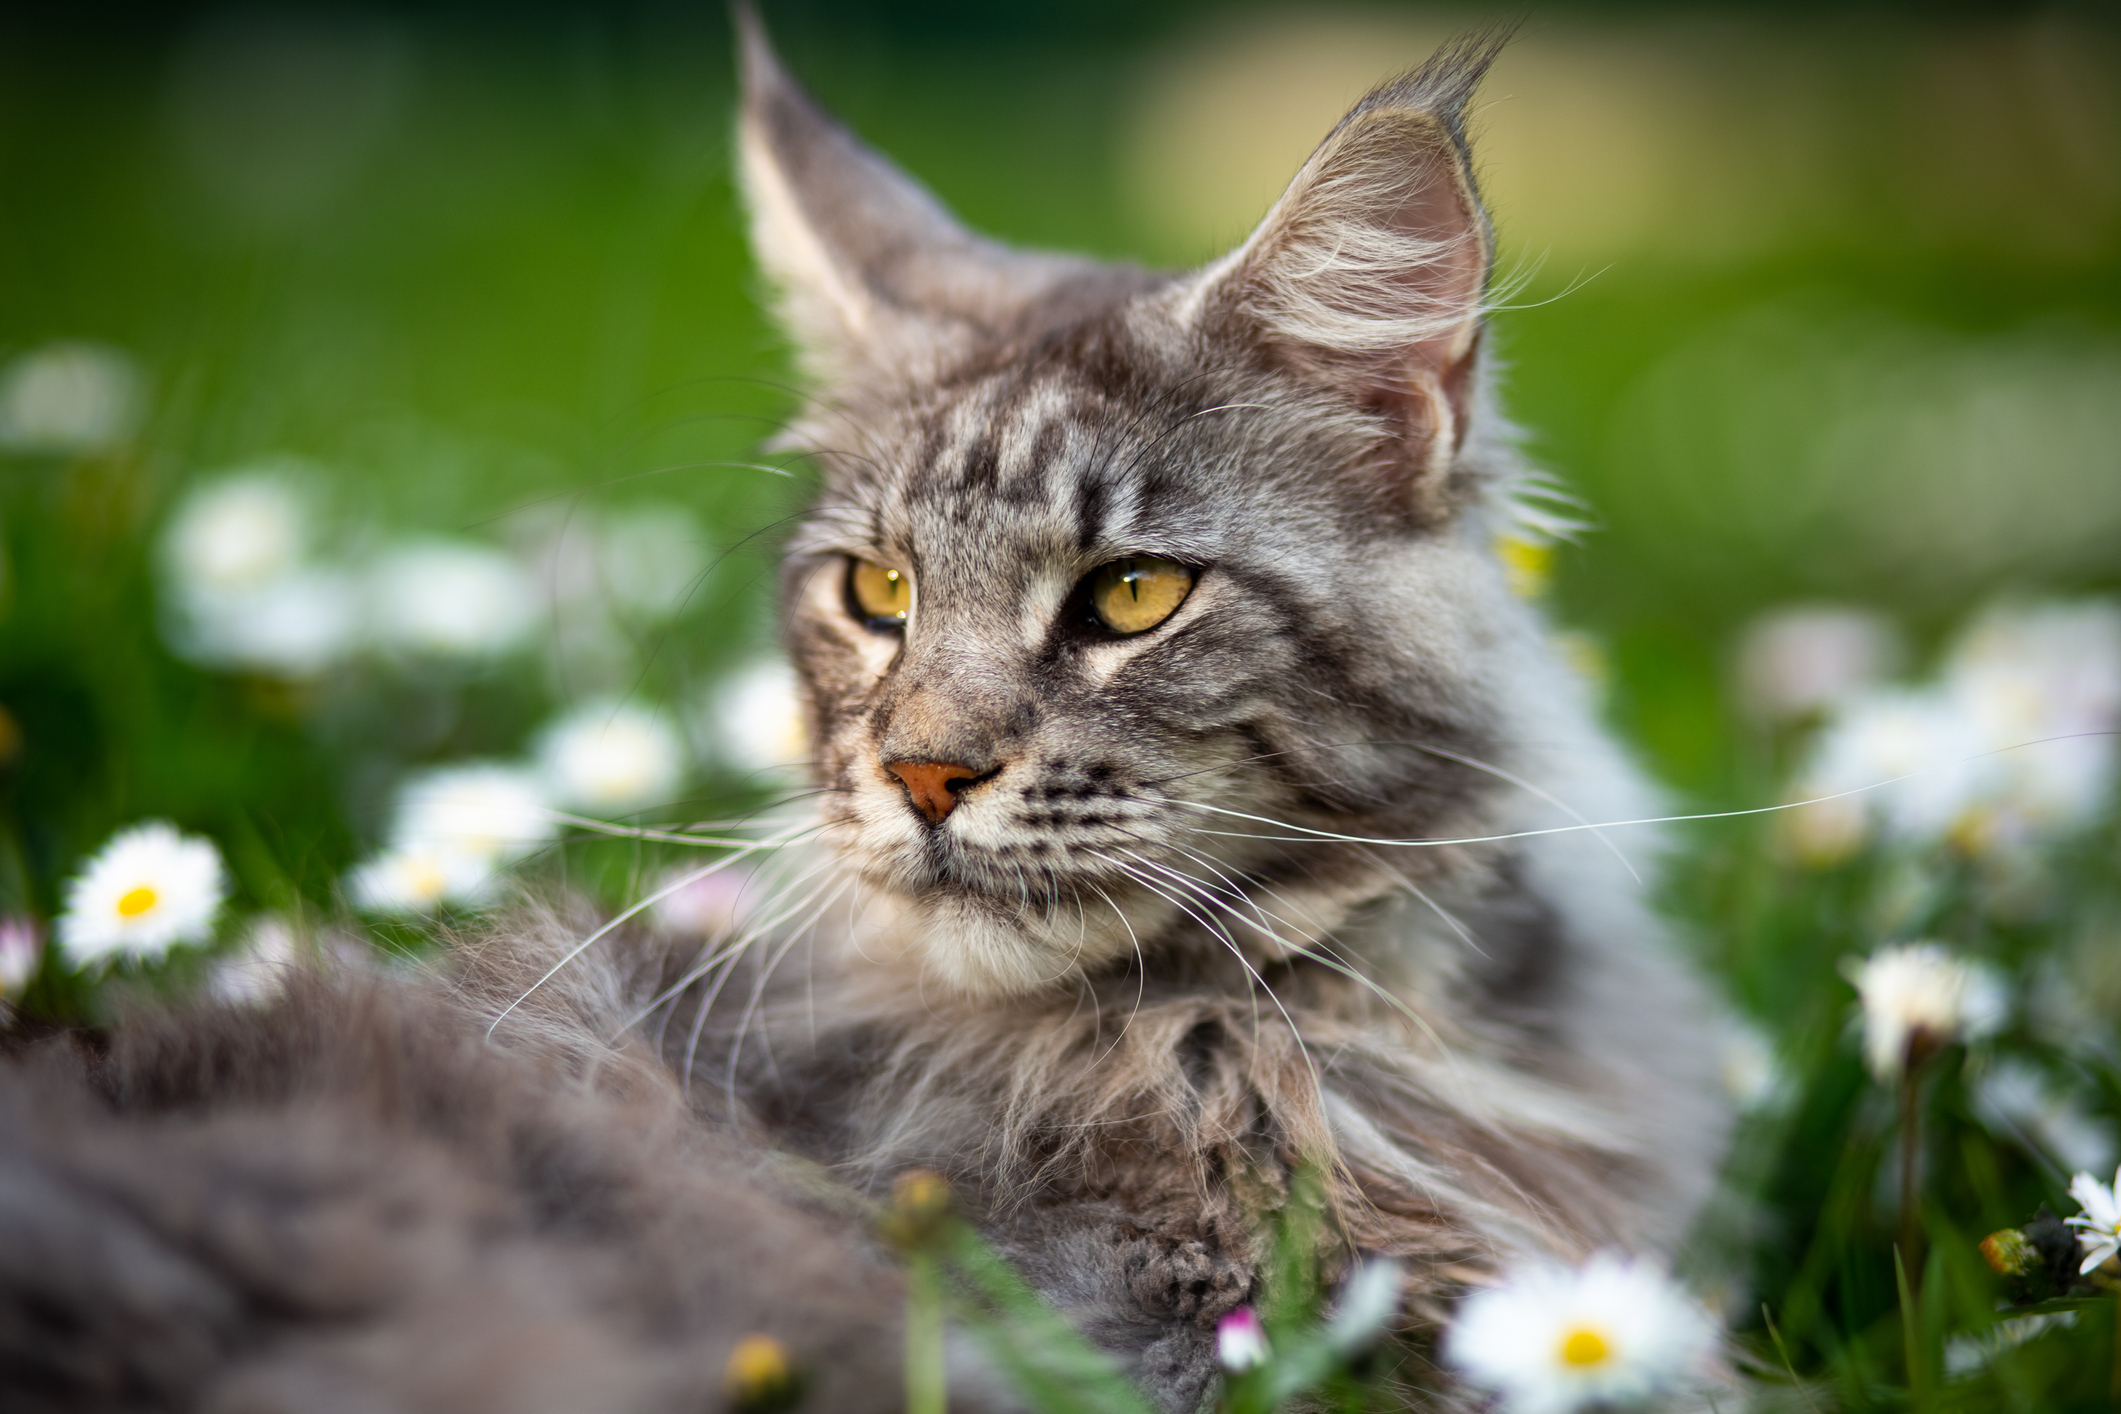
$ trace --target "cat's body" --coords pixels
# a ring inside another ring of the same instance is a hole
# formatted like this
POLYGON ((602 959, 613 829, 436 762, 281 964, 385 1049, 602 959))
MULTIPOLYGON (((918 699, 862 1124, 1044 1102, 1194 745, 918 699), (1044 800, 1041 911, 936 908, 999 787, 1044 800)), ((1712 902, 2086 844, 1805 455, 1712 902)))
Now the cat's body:
MULTIPOLYGON (((1725 1126, 1708 1059, 1711 1014, 1623 859, 1647 842, 1581 827, 1656 813, 1530 607, 1507 590, 1493 542, 1524 527, 1523 477, 1479 361, 1490 244, 1469 171, 1461 113, 1492 47, 1463 45, 1359 104, 1244 248, 1200 273, 1169 277, 1005 250, 971 236, 796 91, 750 33, 742 148, 760 248, 819 391, 788 440, 817 459, 825 489, 790 549, 783 602, 817 745, 822 841, 785 852, 778 921, 742 948, 685 949, 616 934, 562 970, 494 1033, 508 1056, 563 1054, 577 1076, 638 1016, 614 1057, 726 1168, 731 1144, 791 1151, 873 1195, 909 1165, 941 1169, 999 1245, 1173 1410, 1212 1396, 1216 1318, 1258 1293, 1257 1229, 1306 1164, 1328 1173, 1336 1258, 1372 1251, 1406 1258, 1408 1328, 1431 1331, 1457 1293, 1521 1256, 1672 1247, 1708 1190, 1725 1126)), ((452 1016, 492 1015, 537 978, 567 939, 524 924, 452 1016)), ((800 1280, 769 1272, 693 1329, 706 1346, 800 1295, 800 1280)), ((837 1308, 856 1364, 895 1320, 885 1295, 837 1308)), ((865 1271, 861 1240, 815 1216, 785 1230, 865 1271)), ((738 1185, 764 1211, 779 1201, 755 1173, 738 1185)))

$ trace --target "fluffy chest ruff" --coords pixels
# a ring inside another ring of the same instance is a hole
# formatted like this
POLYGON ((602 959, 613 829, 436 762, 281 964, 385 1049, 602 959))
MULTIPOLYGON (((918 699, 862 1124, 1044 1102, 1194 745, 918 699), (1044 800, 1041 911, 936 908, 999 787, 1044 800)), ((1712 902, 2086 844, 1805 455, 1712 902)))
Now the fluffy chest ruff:
MULTIPOLYGON (((1654 1073, 1631 1069, 1620 1027, 1607 1047, 1572 1024, 1573 1010, 1611 989, 1631 991, 1636 1008, 1679 1007, 1688 991, 1675 974, 1598 968, 1599 947, 1571 943, 1564 922, 1527 902, 1524 868, 1482 871, 1486 886, 1451 909, 1498 953, 1491 968, 1408 965, 1389 987, 1309 957, 1251 961, 1203 950, 1142 969, 1116 968, 1037 998, 968 1000, 921 984, 917 968, 829 926, 702 971, 718 951, 637 938, 602 956, 595 992, 614 999, 611 1015, 634 1015, 709 1122, 797 1152, 878 1197, 908 1167, 944 1172, 992 1240, 1080 1327, 1111 1348, 1168 1408, 1190 1408, 1213 1387, 1216 1320, 1261 1293, 1261 1237, 1306 1169, 1325 1181, 1328 1272, 1365 1253, 1406 1259, 1402 1334, 1424 1345, 1462 1292, 1528 1255, 1578 1260, 1597 1248, 1668 1249, 1707 1189, 1721 1129, 1717 1104, 1690 1076, 1694 1038, 1674 1028, 1654 1073)), ((1460 958, 1418 899, 1384 899, 1350 926, 1401 937, 1401 957, 1460 958)))

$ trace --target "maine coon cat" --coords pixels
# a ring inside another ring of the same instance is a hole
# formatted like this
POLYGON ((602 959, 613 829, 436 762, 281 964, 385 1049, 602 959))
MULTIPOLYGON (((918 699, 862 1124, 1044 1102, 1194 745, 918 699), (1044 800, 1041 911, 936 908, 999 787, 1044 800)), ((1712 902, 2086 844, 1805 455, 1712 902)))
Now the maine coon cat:
MULTIPOLYGON (((908 1166, 939 1169, 992 1240, 1170 1410, 1213 1401, 1215 1322, 1260 1290, 1260 1229, 1306 1166, 1326 1175, 1331 1267, 1368 1253, 1404 1259, 1407 1348, 1419 1352, 1460 1293, 1520 1258, 1672 1248, 1710 1187, 1725 1124, 1709 1064, 1712 1011, 1645 901, 1641 835, 1593 828, 1656 811, 1496 559, 1497 538, 1538 526, 1483 348, 1494 248, 1468 148, 1466 108, 1498 41, 1469 39, 1365 97, 1326 138, 1252 236, 1208 268, 1175 276, 1009 249, 974 235, 801 93, 747 20, 739 149, 758 250, 812 388, 782 443, 817 466, 822 489, 787 548, 783 615, 816 749, 815 842, 788 844, 761 878, 760 927, 695 948, 555 912, 516 915, 439 978, 306 977, 276 1011, 139 1018, 99 1041, 50 1041, 9 1066, 0 1147, 0 1373, 53 1408, 700 1408, 736 1335, 772 1329, 817 1373, 812 1408, 893 1407, 897 1280, 834 1192, 879 1195, 908 1166)), ((1008 1408, 1008 1392, 961 1351, 954 1402, 1008 1408)))
POLYGON ((1298 1164, 1322 1165, 1346 1248, 1408 1258, 1413 1319, 1434 1319, 1460 1286, 1518 1255, 1671 1245, 1707 1190, 1722 1131, 1700 995, 1648 909, 1623 841, 1582 826, 1657 813, 1496 560, 1495 541, 1528 528, 1527 479, 1481 357, 1493 244, 1468 149, 1465 108, 1497 42, 1471 38, 1366 96, 1323 141, 1252 236, 1210 267, 1177 277, 1004 248, 964 231, 930 196, 820 112, 750 28, 740 149, 757 250, 816 392, 783 440, 819 466, 824 487, 790 544, 782 581, 787 644, 806 691, 824 840, 853 901, 821 912, 795 963, 695 1002, 676 1063, 735 1078, 744 1117, 871 1186, 911 1163, 937 1167, 978 1197, 991 1228, 1089 1328, 1107 1332, 1174 1408, 1208 1389, 1213 1320, 1255 1290, 1251 1229, 1298 1164))

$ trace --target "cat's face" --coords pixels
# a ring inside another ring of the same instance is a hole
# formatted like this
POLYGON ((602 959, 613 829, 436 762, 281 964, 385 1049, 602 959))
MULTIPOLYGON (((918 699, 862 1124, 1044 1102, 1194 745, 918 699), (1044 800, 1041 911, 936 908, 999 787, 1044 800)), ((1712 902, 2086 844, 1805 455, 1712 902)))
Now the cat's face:
POLYGON ((1247 248, 1205 273, 1167 280, 1005 252, 958 232, 909 184, 830 126, 754 53, 745 147, 764 257, 790 290, 790 312, 831 392, 790 434, 824 469, 823 494, 792 544, 783 582, 789 642, 809 699, 829 844, 888 900, 927 969, 973 994, 1032 990, 1152 949, 1232 946, 1257 959, 1314 942, 1347 908, 1435 858, 1390 858, 1325 834, 1398 839, 1469 827, 1484 792, 1482 634, 1493 633, 1500 579, 1465 519, 1479 480, 1466 455, 1476 309, 1486 247, 1453 129, 1402 102, 1318 158, 1247 248), (1377 351, 1342 325, 1376 318, 1375 295, 1300 283, 1324 240, 1361 242, 1364 231, 1319 232, 1320 206, 1397 153, 1368 236, 1407 243, 1434 277, 1401 284, 1403 336, 1377 351))

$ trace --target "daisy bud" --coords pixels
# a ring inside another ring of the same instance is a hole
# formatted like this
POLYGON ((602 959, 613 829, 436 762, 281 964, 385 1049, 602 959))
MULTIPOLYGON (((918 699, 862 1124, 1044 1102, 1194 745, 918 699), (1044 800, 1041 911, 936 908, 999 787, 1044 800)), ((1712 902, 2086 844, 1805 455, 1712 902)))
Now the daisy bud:
POLYGON ((1270 1357, 1270 1347, 1265 1330, 1255 1311, 1250 1306, 1241 1306, 1227 1313, 1219 1320, 1217 1332, 1217 1356, 1223 1369, 1232 1374, 1241 1374, 1264 1365, 1270 1357))
POLYGON ((792 1406, 799 1392, 797 1379, 785 1348, 777 1340, 762 1334, 750 1334, 738 1341, 725 1364, 724 1385, 732 1407, 743 1414, 775 1414, 792 1406))
POLYGON ((903 1172, 894 1183, 891 1206, 884 1223, 885 1234, 889 1240, 906 1247, 920 1246, 934 1237, 950 1214, 951 1196, 947 1181, 939 1173, 923 1168, 914 1168, 903 1172))
POLYGON ((2006 1004, 2002 986, 1987 969, 1958 957, 1935 943, 1919 943, 1879 950, 1868 959, 1847 964, 1847 972, 1861 999, 1865 1058, 1874 1076, 1890 1082, 1928 1060, 1947 1045, 1992 1034, 2005 1018, 2006 1004))

